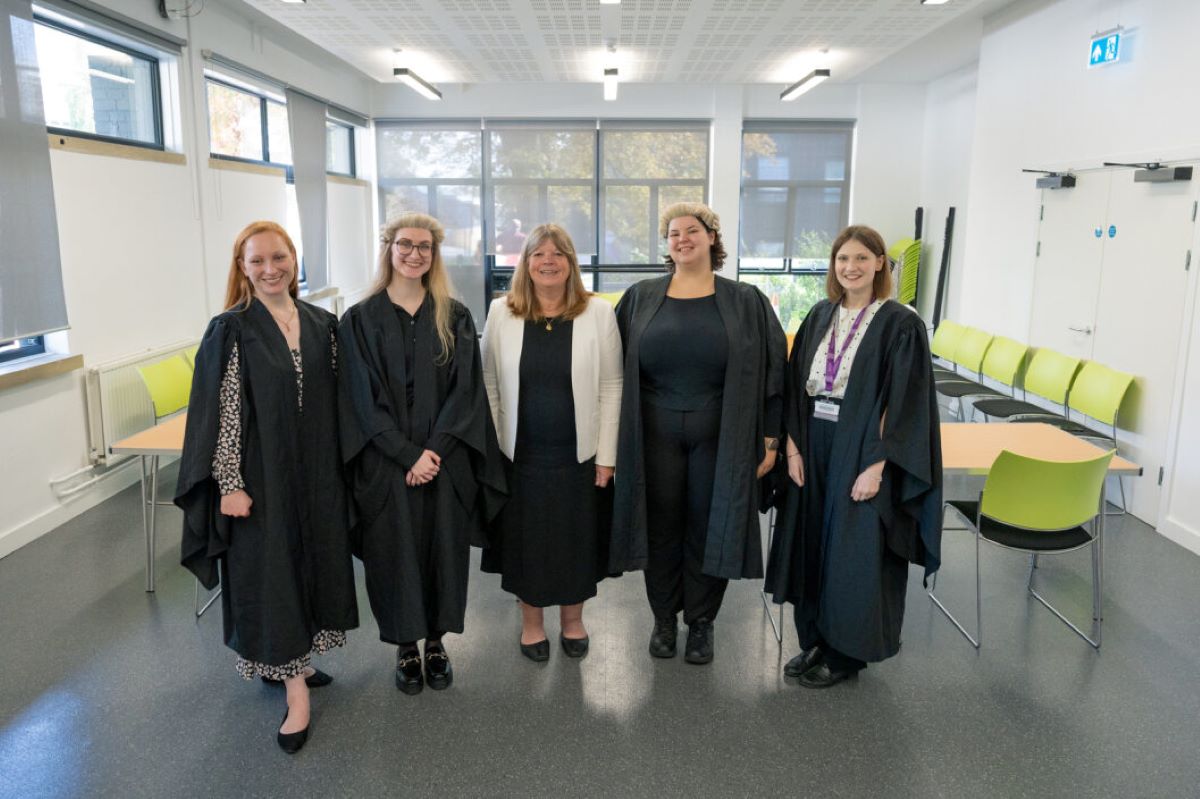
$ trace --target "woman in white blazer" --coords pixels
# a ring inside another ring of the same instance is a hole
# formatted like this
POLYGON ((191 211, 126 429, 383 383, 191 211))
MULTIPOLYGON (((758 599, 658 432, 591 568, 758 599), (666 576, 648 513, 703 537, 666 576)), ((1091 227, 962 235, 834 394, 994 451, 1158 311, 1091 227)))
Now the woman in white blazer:
POLYGON ((612 306, 584 289, 574 245, 563 228, 549 223, 535 228, 526 238, 508 295, 491 303, 482 341, 484 381, 501 449, 510 462, 510 497, 500 517, 492 543, 484 553, 482 569, 502 574, 502 587, 520 598, 522 611, 521 653, 538 662, 550 657, 543 618, 543 607, 560 605, 560 642, 567 656, 580 657, 587 653, 589 638, 582 618, 584 601, 596 595, 596 585, 608 572, 607 550, 611 520, 611 485, 616 455, 622 380, 622 346, 612 306))

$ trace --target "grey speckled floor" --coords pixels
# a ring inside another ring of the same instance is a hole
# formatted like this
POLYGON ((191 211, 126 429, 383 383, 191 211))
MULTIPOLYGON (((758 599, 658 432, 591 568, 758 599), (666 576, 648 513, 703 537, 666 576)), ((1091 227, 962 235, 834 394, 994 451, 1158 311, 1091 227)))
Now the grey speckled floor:
MULTIPOLYGON (((320 660, 337 682, 314 694, 314 733, 303 753, 287 758, 272 740, 284 706, 282 692, 238 679, 221 638, 219 613, 191 619, 192 579, 177 565, 179 513, 163 512, 158 593, 144 594, 136 487, 0 561, 0 793, 3 797, 546 796, 566 795, 908 797, 1195 797, 1200 790, 1200 560, 1131 518, 1109 524, 1105 648, 1097 654, 1023 594, 1024 561, 1015 554, 984 548, 984 647, 978 655, 931 606, 914 571, 901 655, 830 691, 809 691, 783 681, 780 665, 798 650, 789 620, 781 656, 753 583, 732 584, 716 628, 717 658, 708 668, 651 659, 645 652, 650 623, 639 574, 604 583, 586 613, 593 649, 584 661, 569 661, 556 646, 548 664, 532 664, 517 653, 518 609, 491 574, 473 577, 466 635, 446 638, 457 676, 451 690, 406 697, 392 687, 393 650, 380 643, 359 582, 364 624, 345 649, 320 660)), ((1043 563, 1041 585, 1077 618, 1086 618, 1089 600, 1087 554, 1078 553, 1043 563)), ((963 533, 948 533, 942 592, 959 610, 970 610, 969 545, 963 533)))

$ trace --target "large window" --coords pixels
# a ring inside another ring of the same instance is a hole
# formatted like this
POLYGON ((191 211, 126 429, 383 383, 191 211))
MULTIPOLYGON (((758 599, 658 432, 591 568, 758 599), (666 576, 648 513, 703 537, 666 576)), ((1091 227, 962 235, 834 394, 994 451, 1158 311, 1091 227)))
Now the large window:
POLYGON ((825 122, 746 122, 742 139, 741 203, 738 250, 740 279, 755 283, 770 297, 786 329, 794 330, 814 303, 824 296, 824 283, 832 241, 848 221, 850 175, 853 123, 825 122))
POLYGON ((662 274, 661 243, 657 232, 659 212, 671 202, 706 199, 708 179, 708 122, 684 123, 507 120, 457 123, 380 123, 377 130, 381 212, 386 220, 407 209, 435 214, 447 228, 447 262, 460 295, 480 319, 487 297, 505 288, 528 232, 538 224, 552 221, 566 228, 575 244, 590 289, 614 292, 648 276, 662 274))
POLYGON ((354 129, 351 125, 335 122, 331 120, 326 122, 326 169, 328 173, 352 177, 356 176, 354 129))
POLYGON ((55 21, 38 17, 34 27, 46 125, 50 131, 163 149, 163 131, 159 84, 159 63, 154 57, 67 27, 55 21))
POLYGON ((211 155, 219 157, 289 166, 292 162, 286 105, 282 101, 210 76, 206 81, 211 155))

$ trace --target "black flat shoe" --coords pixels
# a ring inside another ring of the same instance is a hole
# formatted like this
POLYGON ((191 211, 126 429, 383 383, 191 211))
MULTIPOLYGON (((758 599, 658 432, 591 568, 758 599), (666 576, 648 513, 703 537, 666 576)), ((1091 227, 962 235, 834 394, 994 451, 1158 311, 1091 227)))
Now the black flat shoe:
POLYGON ((673 658, 676 654, 677 630, 677 617, 672 615, 668 617, 655 617, 655 622, 649 644, 649 651, 652 656, 658 658, 673 658))
MULTIPOLYGON (((281 731, 277 732, 277 742, 280 748, 287 754, 295 754, 305 745, 311 725, 311 719, 310 724, 300 731, 286 734, 281 731)), ((281 727, 286 722, 288 715, 288 711, 285 711, 285 715, 281 721, 281 727)))
POLYGON ((422 671, 422 663, 420 654, 416 649, 398 653, 395 675, 396 686, 399 690, 408 695, 415 695, 421 693, 424 685, 422 671))
POLYGON ((706 619, 699 619, 690 624, 685 652, 685 659, 688 663, 701 665, 711 662, 713 658, 713 629, 712 622, 706 619))
MULTIPOLYGON (((314 668, 314 673, 305 678, 306 685, 310 688, 315 688, 327 686, 333 682, 333 677, 326 673, 314 668)), ((261 676, 262 682, 268 685, 273 686, 283 687, 283 681, 269 679, 265 676, 261 676)))
POLYGON ((799 678, 799 683, 802 687, 817 689, 829 688, 843 681, 857 677, 857 671, 834 670, 829 667, 828 663, 822 662, 799 678))
POLYGON ((786 677, 799 678, 824 662, 824 653, 818 646, 814 646, 794 657, 786 663, 783 670, 786 677))
POLYGON ((550 649, 547 638, 532 644, 521 643, 520 648, 521 654, 533 661, 538 662, 543 662, 548 660, 550 655, 550 649))
POLYGON ((590 640, 588 636, 579 639, 560 636, 560 641, 562 648, 567 656, 573 658, 580 658, 588 653, 590 640))
POLYGON ((427 643, 425 650, 425 681, 432 690, 444 690, 452 685, 453 677, 453 670, 448 656, 440 643, 431 645, 427 643))

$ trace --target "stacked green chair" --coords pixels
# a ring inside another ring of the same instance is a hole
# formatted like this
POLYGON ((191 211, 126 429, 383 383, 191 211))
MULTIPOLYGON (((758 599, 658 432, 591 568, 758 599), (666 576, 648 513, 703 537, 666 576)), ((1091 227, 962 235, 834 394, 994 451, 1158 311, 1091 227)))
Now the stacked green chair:
MULTIPOLYGON (((1043 347, 1035 352, 1024 374, 1024 390, 1026 395, 1033 394, 1064 408, 1061 416, 1066 417, 1067 398, 1081 360, 1043 347)), ((976 413, 983 414, 985 422, 991 418, 1008 419, 1024 415, 1046 416, 1048 412, 1043 406, 1011 398, 986 398, 973 403, 972 419, 976 413)))
MULTIPOLYGON (((1074 435, 1104 447, 1116 449, 1119 409, 1134 380, 1133 375, 1117 371, 1095 362, 1088 362, 1083 365, 1071 386, 1067 404, 1068 409, 1083 415, 1111 428, 1111 436, 1088 427, 1075 420, 1045 413, 1022 415, 1011 420, 1017 422, 1038 422, 1051 424, 1074 435)), ((1117 478, 1122 501, 1120 514, 1125 513, 1126 505, 1123 479, 1117 478)))
POLYGON ((896 263, 896 270, 898 274, 897 285, 897 302, 909 305, 914 305, 917 298, 921 251, 921 241, 909 238, 896 241, 887 251, 890 259, 896 263))
POLYGON ((1104 479, 1115 450, 1089 460, 1076 462, 1053 462, 1034 459, 1003 450, 991 468, 978 502, 955 500, 945 502, 944 507, 955 512, 965 522, 975 541, 975 580, 976 624, 974 638, 936 595, 937 577, 935 573, 928 596, 976 650, 981 644, 980 540, 986 540, 1002 548, 1029 554, 1032 558, 1026 588, 1032 596, 1098 651, 1101 644, 1103 548, 1100 542, 1100 501, 1104 479), (1033 580, 1038 556, 1069 552, 1091 546, 1093 618, 1091 637, 1069 620, 1033 588, 1033 580))

